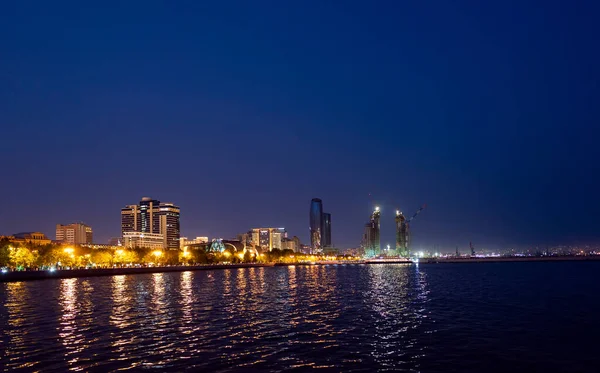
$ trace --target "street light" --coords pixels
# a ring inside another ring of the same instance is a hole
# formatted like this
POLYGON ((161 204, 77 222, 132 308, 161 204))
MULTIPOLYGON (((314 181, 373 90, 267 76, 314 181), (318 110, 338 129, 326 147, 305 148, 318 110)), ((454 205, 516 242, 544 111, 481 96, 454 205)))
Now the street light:
POLYGON ((158 250, 153 251, 152 254, 158 259, 161 255, 162 257, 162 251, 158 250))
POLYGON ((65 247, 63 251, 68 254, 72 254, 74 253, 74 249, 70 247, 67 247, 66 249, 65 247))

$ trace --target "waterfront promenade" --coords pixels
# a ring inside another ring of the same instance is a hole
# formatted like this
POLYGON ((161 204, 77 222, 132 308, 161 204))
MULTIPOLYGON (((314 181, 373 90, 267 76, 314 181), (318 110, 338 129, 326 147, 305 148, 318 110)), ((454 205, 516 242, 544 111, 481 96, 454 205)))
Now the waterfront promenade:
POLYGON ((30 281, 33 280, 56 279, 67 278, 92 277, 103 276, 126 275, 154 273, 169 272, 195 271, 260 267, 273 267, 274 263, 241 263, 237 264, 223 264, 201 265, 188 265, 144 267, 107 268, 91 269, 53 270, 8 271, 0 274, 0 282, 30 281))
POLYGON ((154 273, 211 270, 263 267, 306 265, 374 265, 397 264, 439 264, 478 263, 525 262, 546 262, 575 261, 579 262, 590 261, 600 261, 600 256, 561 256, 559 257, 481 257, 449 258, 422 258, 415 262, 409 260, 389 259, 342 261, 338 260, 289 263, 248 263, 226 264, 191 265, 158 266, 152 267, 132 267, 63 270, 40 270, 10 271, 0 273, 0 283, 5 282, 28 281, 36 280, 70 278, 127 275, 154 273))

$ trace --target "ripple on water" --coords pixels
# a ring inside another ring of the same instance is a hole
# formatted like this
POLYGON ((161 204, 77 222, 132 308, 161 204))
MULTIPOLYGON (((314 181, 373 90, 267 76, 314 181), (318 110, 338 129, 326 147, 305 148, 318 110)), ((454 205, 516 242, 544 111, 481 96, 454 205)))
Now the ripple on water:
MULTIPOLYGON (((562 296, 570 310, 555 311, 550 301, 555 290, 568 290, 558 280, 540 287, 528 286, 533 280, 558 267, 531 267, 508 264, 498 267, 486 265, 468 267, 388 265, 354 266, 303 266, 239 269, 10 283, 0 285, 0 341, 3 347, 0 361, 6 369, 57 371, 112 371, 148 368, 161 368, 172 371, 247 371, 257 369, 269 371, 320 369, 326 371, 501 371, 510 367, 520 367, 532 371, 540 367, 570 367, 577 371, 585 371, 595 356, 584 342, 598 326, 593 310, 598 310, 598 302, 585 295, 597 293, 598 285, 584 277, 598 269, 597 265, 576 267, 570 281, 578 287, 579 297, 562 296)), ((568 275, 569 268, 561 268, 561 274, 568 275)))

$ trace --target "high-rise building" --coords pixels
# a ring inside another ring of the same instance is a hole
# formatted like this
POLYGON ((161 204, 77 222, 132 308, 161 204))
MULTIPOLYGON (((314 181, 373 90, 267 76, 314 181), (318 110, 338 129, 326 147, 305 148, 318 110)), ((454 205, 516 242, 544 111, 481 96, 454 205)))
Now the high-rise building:
POLYGON ((370 220, 365 226, 365 230, 363 236, 363 245, 365 256, 370 257, 378 256, 381 252, 380 245, 380 210, 377 206, 371 215, 370 220))
POLYGON ((409 256, 408 244, 409 240, 409 234, 408 225, 405 216, 400 211, 396 211, 396 216, 395 220, 396 226, 396 254, 405 257, 409 256))
POLYGON ((93 232, 91 227, 90 226, 86 226, 85 229, 86 239, 86 243, 88 244, 92 244, 93 242, 93 232))
POLYGON ((323 213, 322 224, 322 245, 324 248, 327 247, 332 247, 331 230, 331 214, 329 213, 323 213))
POLYGON ((121 209, 121 239, 125 232, 137 232, 141 231, 141 226, 139 218, 139 214, 138 205, 129 205, 121 209))
POLYGON ((322 252, 322 246, 323 248, 322 240, 323 218, 323 213, 322 200, 318 198, 314 198, 311 200, 310 211, 310 236, 312 252, 314 254, 322 252))
POLYGON ((121 215, 122 237, 125 237, 125 232, 133 232, 159 234, 163 236, 163 248, 170 249, 178 249, 180 246, 180 208, 171 203, 162 203, 158 200, 154 200, 148 197, 144 197, 138 205, 129 205, 121 209, 121 215))
POLYGON ((252 231, 252 241, 253 245, 258 246, 262 249, 271 251, 273 248, 282 249, 282 239, 287 237, 287 233, 284 228, 253 228, 252 231))
POLYGON ((169 249, 179 249, 180 227, 180 208, 171 203, 161 203, 159 208, 160 224, 160 234, 164 235, 165 243, 165 247, 169 249))
POLYGON ((56 241, 59 241, 65 243, 80 245, 83 244, 91 244, 93 239, 93 232, 91 227, 86 225, 82 223, 75 223, 67 225, 56 224, 56 241))

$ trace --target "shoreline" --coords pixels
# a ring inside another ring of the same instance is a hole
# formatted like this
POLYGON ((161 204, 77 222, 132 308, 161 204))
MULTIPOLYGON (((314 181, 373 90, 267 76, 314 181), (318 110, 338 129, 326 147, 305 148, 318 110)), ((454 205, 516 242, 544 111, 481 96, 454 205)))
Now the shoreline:
POLYGON ((288 266, 361 265, 404 264, 445 264, 478 263, 525 262, 547 262, 576 261, 581 262, 600 261, 600 255, 597 256, 575 256, 553 257, 512 257, 462 258, 423 258, 416 261, 397 260, 381 261, 368 260, 343 262, 339 261, 320 261, 309 263, 250 263, 224 264, 148 267, 139 268, 135 267, 63 270, 51 271, 47 270, 13 271, 0 274, 0 283, 26 281, 32 281, 52 279, 79 278, 158 273, 213 270, 248 268, 281 267, 288 266))
POLYGON ((95 277, 143 274, 155 273, 211 270, 264 267, 274 267, 273 263, 241 263, 237 264, 223 264, 205 265, 150 267, 136 268, 138 267, 88 269, 62 270, 48 271, 50 270, 13 271, 0 274, 0 283, 7 282, 30 281, 52 279, 95 277))
POLYGON ((423 258, 418 260, 418 264, 441 264, 446 263, 450 264, 467 263, 486 263, 509 262, 545 262, 568 261, 600 261, 600 255, 593 256, 567 256, 545 257, 495 257, 469 258, 471 257, 463 258, 423 258))

